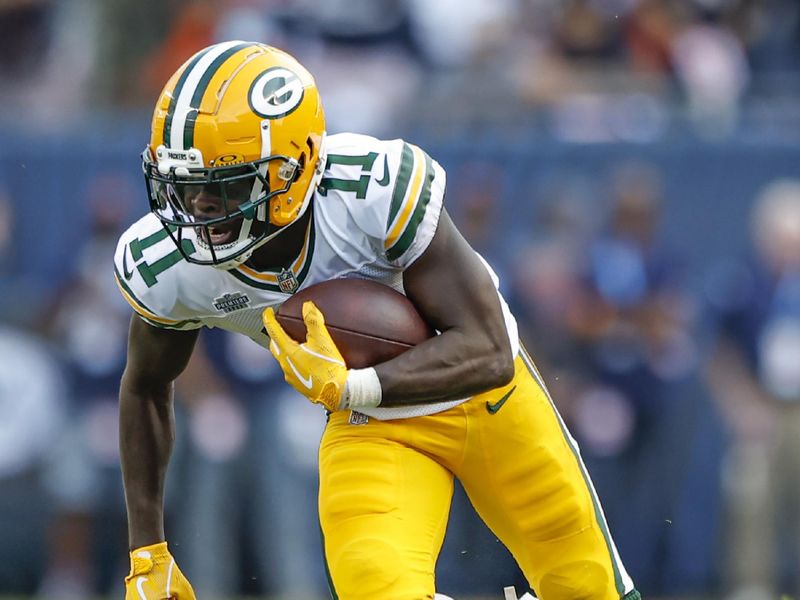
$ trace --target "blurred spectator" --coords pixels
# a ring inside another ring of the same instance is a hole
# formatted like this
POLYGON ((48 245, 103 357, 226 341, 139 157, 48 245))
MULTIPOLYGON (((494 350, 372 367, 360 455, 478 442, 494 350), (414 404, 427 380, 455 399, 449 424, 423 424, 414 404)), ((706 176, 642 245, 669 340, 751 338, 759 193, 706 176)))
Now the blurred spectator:
POLYGON ((299 49, 299 56, 314 75, 322 96, 329 133, 358 130, 370 135, 394 137, 398 135, 398 122, 401 117, 408 117, 408 111, 413 110, 419 91, 420 76, 419 67, 408 54, 393 44, 376 44, 367 49, 357 46, 328 42, 316 47, 309 43, 299 49))
POLYGON ((624 31, 624 36, 628 57, 632 66, 636 71, 648 74, 663 74, 671 72, 672 68, 671 47, 676 28, 674 13, 676 9, 674 4, 667 3, 663 0, 641 0, 636 3, 625 24, 624 31))
POLYGON ((450 211, 463 234, 472 247, 491 263, 496 262, 493 255, 497 250, 495 242, 501 230, 501 209, 500 205, 503 192, 505 169, 503 165, 488 159, 467 160, 449 176, 449 188, 453 201, 450 211))
POLYGON ((316 456, 325 416, 284 385, 278 366, 265 349, 252 340, 220 330, 204 330, 200 338, 201 352, 195 352, 185 373, 178 380, 177 391, 189 416, 186 445, 179 460, 183 463, 175 500, 178 505, 175 541, 197 593, 209 597, 229 597, 244 594, 284 595, 288 597, 322 597, 326 590, 316 503, 318 486, 316 456))
MULTIPOLYGON (((176 397, 180 402, 179 410, 187 416, 185 430, 180 430, 174 460, 178 465, 176 480, 169 485, 175 503, 174 534, 170 534, 198 594, 207 597, 226 597, 238 595, 241 591, 240 565, 244 562, 242 539, 244 506, 251 493, 243 468, 247 460, 243 451, 250 428, 241 399, 226 383, 218 366, 214 365, 209 356, 209 347, 223 341, 219 332, 203 332, 198 342, 198 349, 193 355, 184 373, 176 382, 176 397)), ((243 365, 251 364, 244 356, 243 365)))
POLYGON ((107 559, 118 555, 110 549, 125 543, 125 512, 120 481, 117 435, 117 391, 125 360, 130 309, 117 291, 109 265, 133 192, 129 178, 115 172, 91 179, 85 194, 92 218, 82 247, 78 249, 77 270, 56 293, 44 324, 49 336, 60 349, 68 378, 68 391, 63 398, 67 419, 57 438, 57 451, 47 466, 45 481, 54 505, 54 519, 49 537, 49 555, 39 595, 44 598, 82 598, 100 591, 109 593, 126 567, 122 559, 111 561, 107 559))
POLYGON ((218 19, 222 16, 226 3, 212 0, 199 0, 185 1, 177 0, 168 32, 162 42, 155 47, 143 66, 142 77, 143 91, 142 100, 156 97, 178 67, 197 51, 215 42, 215 31, 218 19))
POLYGON ((773 599, 782 591, 797 594, 800 590, 800 414, 800 179, 775 180, 761 192, 755 204, 751 219, 755 255, 748 261, 720 266, 708 291, 710 302, 719 316, 719 340, 709 367, 710 382, 731 436, 726 468, 723 473, 727 493, 729 522, 726 530, 724 577, 732 598, 739 600, 773 599))
MULTIPOLYGON (((108 106, 125 109, 149 106, 167 81, 153 82, 141 72, 157 68, 142 66, 155 48, 167 43, 165 39, 181 9, 191 4, 191 0, 115 0, 111 2, 97 2, 100 22, 104 25, 97 31, 96 37, 100 55, 104 59, 98 62, 93 79, 93 88, 97 93, 97 100, 108 106)), ((166 55, 163 60, 171 60, 174 67, 180 65, 180 58, 166 55)))
POLYGON ((214 42, 221 42, 231 40, 242 40, 262 42, 293 52, 291 39, 285 32, 281 20, 290 13, 288 5, 280 0, 228 0, 228 7, 219 15, 214 32, 214 42))
POLYGON ((620 38, 616 29, 619 25, 618 15, 605 15, 600 9, 600 3, 589 0, 568 0, 563 3, 564 7, 555 29, 554 39, 557 47, 564 56, 577 59, 597 59, 612 58, 618 55, 620 48, 619 44, 620 38))
POLYGON ((531 194, 543 196, 534 215, 534 224, 524 232, 524 238, 515 243, 510 267, 512 292, 509 297, 520 326, 521 336, 538 364, 562 410, 569 406, 583 375, 575 370, 579 365, 577 345, 569 330, 569 319, 581 287, 581 276, 585 271, 589 240, 595 233, 599 217, 592 195, 595 182, 571 173, 560 177, 531 194))
POLYGON ((89 0, 11 0, 0 5, 0 50, 6 58, 0 67, 0 101, 4 107, 4 119, 23 121, 30 128, 49 129, 68 126, 76 117, 86 114, 86 102, 91 96, 89 82, 94 69, 97 54, 96 35, 98 24, 96 3, 89 0))
POLYGON ((331 39, 373 42, 383 38, 389 38, 405 24, 408 2, 404 0, 331 0, 321 3, 314 0, 293 0, 294 19, 302 22, 304 27, 331 39))
POLYGON ((800 4, 794 0, 772 0, 768 2, 743 2, 738 4, 731 20, 734 26, 746 44, 751 65, 756 73, 787 75, 800 69, 800 4))
POLYGON ((617 541, 621 553, 627 557, 630 571, 645 588, 655 592, 668 583, 661 578, 664 569, 659 557, 668 534, 665 524, 675 510, 676 496, 663 490, 677 490, 686 467, 673 442, 676 427, 687 427, 687 423, 678 424, 688 397, 679 402, 681 388, 695 371, 698 355, 690 330, 693 316, 691 297, 683 277, 682 266, 673 249, 663 244, 658 235, 662 203, 660 174, 648 165, 634 164, 621 166, 615 174, 612 205, 608 226, 589 246, 586 267, 569 308, 566 327, 580 350, 573 368, 584 368, 584 380, 564 414, 581 446, 605 506, 610 523, 626 521, 617 541))
POLYGON ((52 11, 52 2, 45 0, 17 0, 10 2, 4 2, 0 14, 0 49, 2 55, 7 57, 16 56, 18 60, 10 61, 5 59, 0 66, 0 73, 5 81, 24 80, 32 77, 43 64, 51 40, 49 18, 52 11))
POLYGON ((705 20, 686 23, 673 40, 672 57, 677 77, 687 96, 690 113, 699 131, 709 136, 718 137, 728 135, 736 125, 741 99, 749 81, 750 73, 742 42, 730 29, 711 16, 707 16, 705 20))
POLYGON ((24 236, 20 231, 17 201, 11 194, 10 190, 0 180, 0 314, 4 321, 37 329, 40 324, 38 320, 48 300, 42 282, 37 279, 37 274, 26 268, 24 258, 24 236))
POLYGON ((410 0, 409 11, 412 38, 421 51, 427 62, 438 69, 459 68, 467 67, 475 62, 486 49, 508 41, 506 35, 516 13, 514 2, 507 0, 499 0, 489 3, 478 0, 410 0))
POLYGON ((614 184, 614 202, 608 228, 591 244, 582 292, 569 319, 570 329, 577 338, 589 344, 592 359, 604 372, 624 374, 643 368, 657 380, 667 381, 684 375, 692 368, 695 357, 687 329, 692 319, 690 296, 682 278, 682 268, 672 249, 666 248, 657 236, 662 202, 660 174, 651 167, 636 164, 619 167, 614 184))
POLYGON ((0 324, 0 447, 0 538, 4 542, 0 563, 0 594, 32 594, 42 576, 46 544, 46 529, 50 514, 50 506, 41 481, 43 467, 53 452, 58 433, 64 422, 64 385, 59 366, 50 350, 29 332, 0 324))

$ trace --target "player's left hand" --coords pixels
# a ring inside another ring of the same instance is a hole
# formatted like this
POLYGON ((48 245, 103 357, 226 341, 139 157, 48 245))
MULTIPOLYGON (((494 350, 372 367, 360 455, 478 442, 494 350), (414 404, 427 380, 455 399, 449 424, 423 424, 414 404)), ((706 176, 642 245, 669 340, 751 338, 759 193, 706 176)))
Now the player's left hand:
POLYGON ((191 585, 178 567, 168 549, 166 541, 155 544, 135 549, 130 553, 131 569, 129 575, 125 578, 126 600, 197 600, 191 585))
POLYGON ((321 404, 329 411, 335 411, 340 408, 342 395, 347 377, 347 368, 341 354, 332 339, 326 327, 323 315, 312 302, 308 301, 303 304, 302 312, 307 331, 306 342, 301 344, 292 339, 277 321, 272 308, 266 308, 261 317, 270 339, 270 350, 280 364, 287 382, 313 402, 321 404))

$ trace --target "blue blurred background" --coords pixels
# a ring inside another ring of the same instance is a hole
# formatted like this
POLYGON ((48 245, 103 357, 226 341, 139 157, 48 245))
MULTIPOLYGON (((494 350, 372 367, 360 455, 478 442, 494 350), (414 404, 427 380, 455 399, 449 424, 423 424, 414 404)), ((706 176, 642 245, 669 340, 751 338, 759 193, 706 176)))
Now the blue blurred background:
MULTIPOLYGON (((55 599, 122 597, 127 558, 124 505, 118 464, 116 399, 130 310, 113 286, 111 253, 120 232, 147 209, 138 155, 148 140, 150 108, 167 78, 194 50, 224 39, 262 40, 291 52, 317 76, 331 132, 352 131, 408 139, 427 149, 449 172, 448 208, 469 240, 496 268, 525 340, 580 444, 623 558, 645 597, 768 600, 800 592, 800 1, 788 0, 4 0, 0 5, 0 455, 0 594, 55 599)), ((326 597, 316 512, 316 449, 324 415, 288 390, 270 356, 249 341, 215 331, 202 333, 200 350, 178 385, 179 436, 168 483, 167 538, 201 598, 252 596, 313 599, 326 597)), ((512 561, 457 490, 448 534, 437 569, 438 589, 457 598, 500 598, 503 585, 525 586, 512 561)))

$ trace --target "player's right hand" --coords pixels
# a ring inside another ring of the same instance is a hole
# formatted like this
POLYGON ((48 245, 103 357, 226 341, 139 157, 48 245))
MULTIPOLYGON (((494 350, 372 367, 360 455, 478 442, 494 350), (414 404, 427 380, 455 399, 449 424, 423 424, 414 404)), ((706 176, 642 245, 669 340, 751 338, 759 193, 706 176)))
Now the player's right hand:
POLYGON ((277 321, 273 309, 269 306, 262 314, 263 323, 270 338, 270 350, 282 368, 286 381, 312 402, 322 404, 327 410, 332 412, 340 409, 342 404, 342 394, 347 379, 348 371, 342 356, 326 327, 323 315, 311 301, 305 301, 302 307, 303 319, 307 329, 306 342, 301 344, 291 338, 277 321))
POLYGON ((156 544, 135 549, 130 553, 131 565, 131 572, 125 579, 126 593, 125 600, 196 600, 195 595, 191 585, 179 569, 174 559, 168 550, 166 541, 156 544))

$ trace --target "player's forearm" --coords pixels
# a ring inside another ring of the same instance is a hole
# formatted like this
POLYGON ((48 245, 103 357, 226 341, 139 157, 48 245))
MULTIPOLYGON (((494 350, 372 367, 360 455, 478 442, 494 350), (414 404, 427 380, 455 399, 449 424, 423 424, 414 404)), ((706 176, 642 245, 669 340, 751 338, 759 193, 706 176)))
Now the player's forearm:
POLYGON ((164 540, 163 503, 165 477, 175 435, 174 417, 170 385, 156 390, 141 391, 132 389, 123 378, 120 394, 120 454, 127 509, 130 547, 135 548, 155 543, 164 540))
POLYGON ((494 339, 485 335, 476 335, 456 329, 451 329, 423 343, 393 359, 375 367, 382 389, 381 406, 396 406, 459 399, 507 384, 513 376, 513 358, 506 336, 498 336, 494 339))

